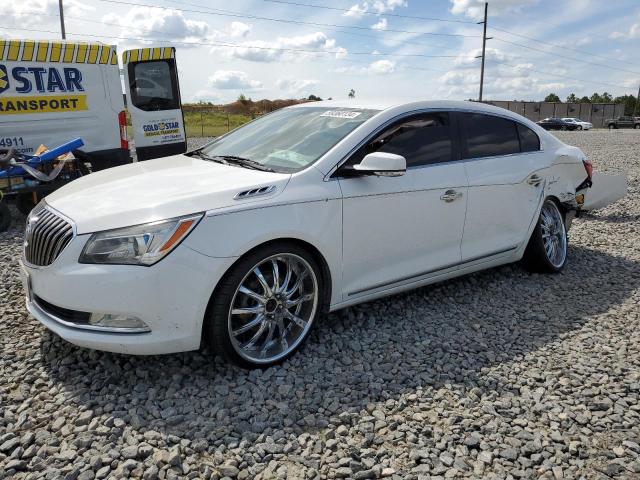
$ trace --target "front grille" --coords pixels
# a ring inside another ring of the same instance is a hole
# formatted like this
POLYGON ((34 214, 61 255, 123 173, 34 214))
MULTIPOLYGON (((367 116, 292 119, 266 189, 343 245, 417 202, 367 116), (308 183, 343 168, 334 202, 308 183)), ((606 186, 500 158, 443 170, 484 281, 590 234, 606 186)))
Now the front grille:
POLYGON ((43 311, 61 320, 81 324, 87 324, 91 314, 88 312, 79 311, 68 309, 54 305, 46 301, 39 297, 34 295, 34 301, 43 311))
POLYGON ((60 254, 73 238, 73 227, 69 222, 53 211, 46 207, 36 213, 32 212, 28 219, 25 234, 24 253, 25 259, 29 264, 37 266, 46 266, 51 264, 60 254))

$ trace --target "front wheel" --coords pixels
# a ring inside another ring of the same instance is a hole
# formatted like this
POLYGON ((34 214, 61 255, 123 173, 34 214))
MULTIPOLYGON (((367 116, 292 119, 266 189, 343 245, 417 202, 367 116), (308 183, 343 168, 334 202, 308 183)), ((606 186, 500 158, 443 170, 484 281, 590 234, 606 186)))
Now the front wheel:
POLYGON ((583 130, 583 128, 580 124, 577 128, 579 130, 583 130))
POLYGON ((611 124, 607 127, 611 130, 612 130, 616 128, 615 125, 611 124))
POLYGON ((564 126, 561 126, 560 130, 565 131, 567 130, 567 127, 563 125, 564 126))
POLYGON ((555 201, 548 199, 543 203, 538 221, 527 246, 523 258, 522 263, 529 271, 538 272, 556 273, 562 270, 566 262, 568 239, 564 221, 564 216, 555 201))
POLYGON ((640 129, 640 124, 637 124, 633 127, 636 129, 640 129))
POLYGON ((211 301, 208 320, 205 331, 216 353, 241 366, 250 368, 259 367, 264 368, 282 362, 298 349, 308 335, 321 310, 323 286, 319 267, 313 257, 303 248, 295 244, 284 242, 269 245, 248 255, 233 266, 220 283, 211 301))

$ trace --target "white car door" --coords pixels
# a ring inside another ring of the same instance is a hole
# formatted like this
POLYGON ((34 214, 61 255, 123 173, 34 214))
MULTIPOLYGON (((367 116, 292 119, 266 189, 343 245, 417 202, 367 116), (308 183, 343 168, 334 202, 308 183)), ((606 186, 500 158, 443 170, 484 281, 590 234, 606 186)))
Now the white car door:
POLYGON ((468 203, 462 248, 462 261, 466 262, 514 251, 528 240, 527 235, 543 198, 545 161, 544 153, 540 151, 540 140, 535 132, 522 124, 503 117, 476 113, 458 113, 462 141, 462 154, 469 183, 468 203))
POLYGON ((407 162, 407 172, 401 177, 367 176, 345 177, 341 168, 337 172, 343 196, 343 291, 345 300, 401 285, 460 262, 460 250, 467 198, 467 182, 463 165, 456 160, 458 153, 449 116, 447 112, 433 112, 409 116, 390 125, 354 154, 344 165, 358 164, 365 155, 374 151, 393 153, 404 156, 407 162))

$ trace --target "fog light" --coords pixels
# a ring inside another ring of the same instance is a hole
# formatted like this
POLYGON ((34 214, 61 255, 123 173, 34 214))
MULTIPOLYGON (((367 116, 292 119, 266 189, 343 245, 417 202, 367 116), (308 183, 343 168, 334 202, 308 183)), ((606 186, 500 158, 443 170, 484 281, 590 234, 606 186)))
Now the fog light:
POLYGON ((584 204, 584 194, 577 194, 575 197, 577 204, 580 205, 584 204))
POLYGON ((89 324, 94 326, 105 327, 124 330, 141 332, 150 331, 149 327, 140 319, 138 317, 118 314, 114 314, 92 313, 89 319, 89 324))

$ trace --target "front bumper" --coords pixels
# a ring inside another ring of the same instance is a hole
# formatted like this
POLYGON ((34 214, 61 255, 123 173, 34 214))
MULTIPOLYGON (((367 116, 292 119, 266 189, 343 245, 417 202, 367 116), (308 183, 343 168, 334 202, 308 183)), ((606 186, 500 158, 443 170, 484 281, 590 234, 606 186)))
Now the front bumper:
POLYGON ((90 235, 82 235, 75 238, 51 265, 44 267, 33 267, 20 263, 26 290, 26 305, 29 312, 46 327, 68 341, 79 346, 118 353, 141 355, 173 353, 198 349, 201 342, 202 325, 208 301, 219 279, 236 258, 211 258, 182 245, 152 267, 134 266, 80 264, 76 261, 90 235), (62 320, 38 303, 38 298, 59 308, 83 312, 133 315, 143 320, 151 331, 143 333, 118 333, 89 330, 62 320))

